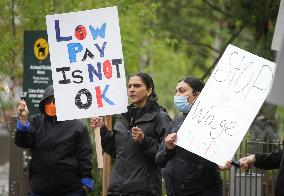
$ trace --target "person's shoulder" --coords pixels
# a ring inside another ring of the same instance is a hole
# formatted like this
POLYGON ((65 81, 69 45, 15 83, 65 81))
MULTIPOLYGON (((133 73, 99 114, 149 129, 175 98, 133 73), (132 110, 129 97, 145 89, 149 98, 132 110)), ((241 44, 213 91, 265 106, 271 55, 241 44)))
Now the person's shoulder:
POLYGON ((79 119, 75 119, 73 120, 69 120, 64 122, 68 124, 65 124, 65 126, 72 127, 72 131, 73 130, 76 132, 82 133, 86 131, 88 131, 88 127, 87 126, 83 121, 84 120, 79 119))
POLYGON ((33 115, 29 117, 29 120, 32 122, 37 122, 45 120, 44 119, 44 115, 42 114, 33 114, 33 115))
POLYGON ((165 119, 169 121, 171 121, 171 119, 166 110, 162 107, 159 107, 161 108, 156 111, 157 112, 157 116, 160 118, 165 119))
POLYGON ((173 122, 177 122, 182 121, 186 118, 186 115, 184 114, 183 114, 176 116, 173 120, 173 122))
POLYGON ((75 127, 79 127, 77 126, 81 127, 85 127, 85 126, 82 120, 80 119, 75 119, 71 120, 63 121, 67 124, 70 124, 75 127))
POLYGON ((169 119, 169 117, 168 113, 164 110, 161 109, 157 111, 157 114, 162 117, 168 117, 169 119))

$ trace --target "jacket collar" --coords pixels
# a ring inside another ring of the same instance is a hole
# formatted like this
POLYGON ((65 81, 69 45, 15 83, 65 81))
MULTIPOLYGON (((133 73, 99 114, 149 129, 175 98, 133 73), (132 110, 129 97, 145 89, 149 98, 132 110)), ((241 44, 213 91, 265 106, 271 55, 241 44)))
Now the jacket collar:
POLYGON ((127 112, 122 114, 121 116, 126 120, 131 127, 134 126, 135 126, 136 123, 141 122, 145 122, 150 121, 155 118, 158 112, 159 111, 164 110, 161 106, 160 107, 156 101, 150 101, 142 108, 138 108, 136 107, 132 104, 128 106, 128 110, 127 112))
POLYGON ((57 116, 54 116, 52 117, 45 114, 43 114, 43 115, 45 119, 53 124, 55 124, 59 122, 61 121, 57 121, 57 116))

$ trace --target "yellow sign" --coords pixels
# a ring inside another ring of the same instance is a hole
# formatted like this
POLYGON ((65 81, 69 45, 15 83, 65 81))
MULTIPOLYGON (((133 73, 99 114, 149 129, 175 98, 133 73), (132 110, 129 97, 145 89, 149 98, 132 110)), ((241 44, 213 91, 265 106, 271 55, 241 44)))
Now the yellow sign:
POLYGON ((44 38, 41 38, 37 39, 34 45, 34 54, 37 59, 42 60, 46 59, 46 56, 47 58, 49 52, 48 43, 44 38))

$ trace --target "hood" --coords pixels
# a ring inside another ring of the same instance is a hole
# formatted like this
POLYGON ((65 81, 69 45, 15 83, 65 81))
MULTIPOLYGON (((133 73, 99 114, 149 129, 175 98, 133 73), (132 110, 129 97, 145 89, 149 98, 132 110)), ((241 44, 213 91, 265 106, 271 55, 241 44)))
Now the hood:
POLYGON ((41 113, 44 113, 44 100, 49 97, 52 96, 54 96, 54 91, 53 86, 49 86, 49 88, 48 86, 43 94, 43 96, 40 101, 39 105, 39 109, 41 113))

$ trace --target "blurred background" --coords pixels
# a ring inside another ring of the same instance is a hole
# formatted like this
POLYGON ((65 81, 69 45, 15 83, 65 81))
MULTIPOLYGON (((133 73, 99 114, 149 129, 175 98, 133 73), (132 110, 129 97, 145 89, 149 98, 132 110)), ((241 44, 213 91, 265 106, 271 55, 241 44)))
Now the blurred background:
MULTIPOLYGON (((78 11, 111 6, 118 6, 125 69, 127 78, 133 73, 140 71, 147 72, 153 77, 159 98, 159 103, 164 106, 173 118, 177 113, 172 102, 176 84, 182 77, 190 75, 196 76, 206 81, 228 44, 231 44, 271 61, 275 61, 277 53, 271 49, 271 45, 280 3, 280 0, 80 0, 70 0, 66 1, 58 0, 0 0, 0 128, 0 195, 8 193, 9 159, 9 148, 11 139, 9 129, 11 122, 11 115, 15 114, 16 104, 20 99, 23 87, 23 39, 24 31, 31 30, 46 30, 45 16, 52 14, 78 11)), ((250 139, 273 140, 283 139, 283 129, 284 109, 265 102, 246 137, 250 139)), ((97 179, 97 191, 92 195, 100 195, 101 171, 94 169, 94 174, 97 179)), ((96 164, 96 156, 93 163, 96 164)))

